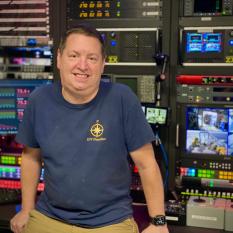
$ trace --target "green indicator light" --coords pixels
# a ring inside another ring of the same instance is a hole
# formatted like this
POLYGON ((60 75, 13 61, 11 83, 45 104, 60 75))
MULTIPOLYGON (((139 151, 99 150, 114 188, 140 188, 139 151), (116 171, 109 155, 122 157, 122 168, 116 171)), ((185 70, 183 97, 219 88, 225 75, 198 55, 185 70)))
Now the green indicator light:
POLYGON ((210 187, 214 187, 214 182, 211 180, 209 184, 210 187))

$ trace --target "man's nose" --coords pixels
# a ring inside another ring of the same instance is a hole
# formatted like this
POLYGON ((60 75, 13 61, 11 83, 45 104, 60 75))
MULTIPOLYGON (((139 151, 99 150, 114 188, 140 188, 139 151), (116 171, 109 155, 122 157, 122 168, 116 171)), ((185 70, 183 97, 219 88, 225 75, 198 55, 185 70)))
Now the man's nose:
POLYGON ((83 57, 80 57, 78 60, 77 65, 80 69, 84 70, 88 68, 88 65, 87 58, 83 57))

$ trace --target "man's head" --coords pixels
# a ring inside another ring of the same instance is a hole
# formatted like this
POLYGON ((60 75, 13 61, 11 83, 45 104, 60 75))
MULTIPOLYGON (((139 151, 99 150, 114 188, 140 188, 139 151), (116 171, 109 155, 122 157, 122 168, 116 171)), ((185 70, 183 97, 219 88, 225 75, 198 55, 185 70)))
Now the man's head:
POLYGON ((68 102, 75 103, 83 103, 88 102, 95 97, 96 93, 98 92, 100 79, 104 69, 105 57, 105 48, 103 39, 100 33, 95 29, 89 26, 81 25, 77 27, 68 31, 63 39, 61 40, 57 56, 57 66, 60 71, 60 74, 62 86, 62 92, 63 96, 68 102))

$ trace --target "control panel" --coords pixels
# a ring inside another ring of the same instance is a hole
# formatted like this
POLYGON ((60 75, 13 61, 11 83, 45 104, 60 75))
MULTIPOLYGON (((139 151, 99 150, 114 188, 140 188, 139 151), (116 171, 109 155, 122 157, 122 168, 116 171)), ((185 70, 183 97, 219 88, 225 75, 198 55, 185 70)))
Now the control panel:
POLYGON ((106 52, 107 54, 106 65, 113 65, 136 66, 140 65, 143 66, 155 66, 156 64, 153 57, 158 50, 160 50, 161 44, 161 34, 159 28, 99 28, 98 30, 100 31, 106 43, 106 52))
POLYGON ((180 103, 188 103, 217 104, 233 104, 233 76, 217 75, 180 75, 176 77, 177 85, 176 84, 177 93, 177 101, 180 103))

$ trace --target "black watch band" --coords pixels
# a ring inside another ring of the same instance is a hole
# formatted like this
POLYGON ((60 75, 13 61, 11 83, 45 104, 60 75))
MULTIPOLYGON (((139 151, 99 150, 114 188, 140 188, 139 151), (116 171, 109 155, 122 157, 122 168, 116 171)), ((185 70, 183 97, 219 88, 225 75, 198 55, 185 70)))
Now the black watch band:
POLYGON ((156 215, 155 217, 151 217, 151 223, 156 226, 162 226, 166 224, 167 223, 165 215, 156 215))

